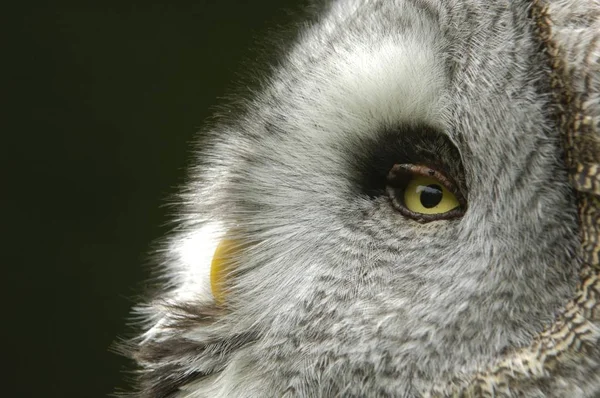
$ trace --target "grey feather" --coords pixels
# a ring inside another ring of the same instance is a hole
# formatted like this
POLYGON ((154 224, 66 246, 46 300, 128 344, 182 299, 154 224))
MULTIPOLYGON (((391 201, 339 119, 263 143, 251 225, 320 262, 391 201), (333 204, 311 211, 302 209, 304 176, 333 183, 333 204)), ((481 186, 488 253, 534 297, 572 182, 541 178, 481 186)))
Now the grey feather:
MULTIPOLYGON (((526 1, 333 0, 322 5, 313 21, 306 25, 255 94, 231 117, 212 127, 182 198, 178 230, 166 239, 164 259, 164 291, 136 309, 147 321, 131 352, 140 367, 139 395, 188 397, 371 396, 413 397, 431 393, 431 386, 462 382, 512 349, 530 345, 575 293, 580 265, 577 208, 562 156, 560 125, 554 114, 550 70, 526 1), (468 205, 463 217, 423 223, 397 212, 386 193, 386 179, 393 164, 430 164, 452 178, 468 205), (211 298, 203 271, 213 252, 199 252, 197 238, 230 239, 241 244, 231 261, 223 303, 211 298)), ((552 396, 554 390, 533 387, 525 396, 552 396)), ((591 397, 600 390, 600 380, 579 395, 591 397)))

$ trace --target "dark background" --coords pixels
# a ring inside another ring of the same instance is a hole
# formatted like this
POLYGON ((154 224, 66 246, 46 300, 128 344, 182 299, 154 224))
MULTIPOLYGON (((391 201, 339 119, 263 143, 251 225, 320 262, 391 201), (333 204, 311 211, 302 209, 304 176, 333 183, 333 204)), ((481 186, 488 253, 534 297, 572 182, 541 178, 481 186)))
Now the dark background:
POLYGON ((4 340, 4 365, 11 369, 0 395, 31 397, 101 397, 127 387, 123 372, 132 364, 109 350, 112 343, 131 332, 125 324, 135 296, 143 291, 153 241, 166 233, 171 209, 165 205, 183 181, 192 156, 191 144, 221 97, 231 92, 232 84, 259 52, 261 39, 295 19, 291 12, 298 9, 297 1, 265 0, 246 2, 227 0, 197 1, 155 3, 150 1, 61 4, 30 4, 17 11, 6 12, 9 44, 5 49, 2 63, 8 67, 2 96, 8 104, 3 106, 2 161, 3 254, 5 298, 3 329, 11 335, 4 340))

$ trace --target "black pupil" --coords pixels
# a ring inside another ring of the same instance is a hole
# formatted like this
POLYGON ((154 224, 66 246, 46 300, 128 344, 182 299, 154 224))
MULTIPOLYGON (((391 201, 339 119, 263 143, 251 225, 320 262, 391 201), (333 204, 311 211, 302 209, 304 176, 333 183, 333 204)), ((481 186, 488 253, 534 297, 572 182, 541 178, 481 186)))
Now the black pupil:
POLYGON ((438 205, 441 201, 443 196, 443 192, 441 186, 437 184, 432 184, 425 186, 421 186, 420 201, 424 208, 432 208, 438 205))

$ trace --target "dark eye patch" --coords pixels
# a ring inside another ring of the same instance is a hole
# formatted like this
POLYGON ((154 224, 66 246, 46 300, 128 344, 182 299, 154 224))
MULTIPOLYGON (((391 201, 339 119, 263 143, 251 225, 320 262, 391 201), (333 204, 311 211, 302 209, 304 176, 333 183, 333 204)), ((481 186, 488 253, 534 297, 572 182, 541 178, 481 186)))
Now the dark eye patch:
POLYGON ((378 197, 386 194, 386 182, 389 171, 396 164, 423 164, 442 172, 456 182, 457 188, 463 196, 467 198, 464 172, 459 151, 448 138, 445 134, 427 125, 406 125, 393 129, 385 130, 374 134, 372 138, 359 140, 355 145, 355 155, 352 159, 353 174, 359 192, 372 198, 378 197))

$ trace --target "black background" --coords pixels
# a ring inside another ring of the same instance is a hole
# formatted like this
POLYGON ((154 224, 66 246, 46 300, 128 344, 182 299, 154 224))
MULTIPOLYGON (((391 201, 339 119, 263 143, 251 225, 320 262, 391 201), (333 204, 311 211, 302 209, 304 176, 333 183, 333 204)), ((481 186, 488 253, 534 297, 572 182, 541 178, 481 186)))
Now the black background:
POLYGON ((131 363, 110 351, 111 343, 130 332, 125 324, 135 295, 143 291, 153 242, 166 232, 171 209, 165 205, 183 181, 192 158, 191 143, 222 97, 228 93, 238 74, 258 55, 261 39, 297 18, 292 13, 300 7, 294 1, 266 0, 244 2, 228 0, 196 1, 155 3, 150 1, 61 4, 28 4, 17 11, 5 12, 8 43, 1 61, 8 69, 3 90, 2 168, 3 252, 5 276, 3 329, 10 334, 4 340, 4 363, 10 370, 0 395, 31 397, 99 397, 127 387, 123 374, 131 363))

